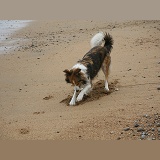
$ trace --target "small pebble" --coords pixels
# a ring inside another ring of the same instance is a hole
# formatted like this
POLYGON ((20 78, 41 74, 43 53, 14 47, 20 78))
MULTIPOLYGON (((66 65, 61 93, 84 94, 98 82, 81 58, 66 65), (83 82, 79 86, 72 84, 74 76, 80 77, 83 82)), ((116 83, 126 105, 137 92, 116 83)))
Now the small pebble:
POLYGON ((140 128, 137 129, 137 133, 138 132, 146 131, 144 129, 140 127, 140 128))
POLYGON ((157 129, 160 134, 160 127, 157 128, 157 129))
POLYGON ((117 140, 120 140, 122 138, 118 137, 117 140))
POLYGON ((126 127, 128 128, 124 128, 124 131, 126 131, 130 130, 130 127, 126 127))
POLYGON ((156 140, 155 136, 154 138, 153 136, 152 140, 156 140))
POLYGON ((152 127, 151 131, 155 131, 154 127, 153 129, 152 127))
POLYGON ((156 126, 159 127, 160 127, 160 123, 157 123, 156 126))
POLYGON ((160 86, 159 87, 158 85, 157 90, 160 90, 160 86))
POLYGON ((143 135, 147 135, 147 133, 146 132, 142 132, 143 135))
POLYGON ((135 122, 134 127, 139 127, 139 125, 140 124, 136 123, 135 122))
POLYGON ((143 134, 141 135, 141 139, 145 139, 146 136, 143 134))
POLYGON ((148 117, 147 113, 146 115, 144 115, 145 118, 149 118, 148 117))
POLYGON ((120 89, 116 88, 115 91, 118 91, 120 89))

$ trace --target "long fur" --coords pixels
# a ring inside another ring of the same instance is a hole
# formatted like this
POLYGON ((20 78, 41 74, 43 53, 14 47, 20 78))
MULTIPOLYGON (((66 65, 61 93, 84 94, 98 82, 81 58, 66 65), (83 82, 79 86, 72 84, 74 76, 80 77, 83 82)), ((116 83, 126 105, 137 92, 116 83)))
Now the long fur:
POLYGON ((93 36, 93 37, 90 42, 91 48, 96 47, 94 46, 99 46, 103 43, 105 34, 104 33, 100 31, 100 32, 93 36))
MULTIPOLYGON (((84 94, 87 94, 88 92, 91 88, 92 81, 99 71, 101 67, 105 75, 106 82, 105 83, 105 87, 106 91, 109 91, 108 84, 108 80, 109 68, 111 61, 110 53, 112 49, 113 43, 113 39, 111 35, 106 33, 105 35, 103 32, 98 32, 91 40, 91 45, 92 47, 90 51, 86 53, 82 59, 78 61, 78 63, 77 64, 73 66, 71 70, 65 69, 67 70, 64 70, 66 78, 65 79, 67 83, 70 83, 75 86, 73 90, 82 89, 77 98, 77 101, 79 101, 83 99, 84 94), (100 46, 103 42, 104 40, 104 46, 100 46)), ((75 100, 76 94, 75 90, 74 93, 74 94, 70 103, 70 105, 75 105, 76 99, 75 100)))

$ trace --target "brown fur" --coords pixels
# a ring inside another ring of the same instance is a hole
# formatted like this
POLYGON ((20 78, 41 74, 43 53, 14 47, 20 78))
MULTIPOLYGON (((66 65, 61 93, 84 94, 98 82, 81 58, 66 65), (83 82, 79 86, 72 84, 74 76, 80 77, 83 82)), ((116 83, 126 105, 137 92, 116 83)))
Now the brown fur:
POLYGON ((67 70, 62 71, 66 73, 66 80, 69 84, 70 83, 75 86, 75 85, 80 87, 82 85, 86 82, 86 79, 84 73, 80 72, 82 70, 77 68, 75 69, 71 69, 70 71, 66 69, 67 70))
POLYGON ((108 81, 109 72, 109 68, 111 63, 111 56, 110 55, 108 56, 104 59, 104 61, 102 65, 102 70, 104 74, 107 81, 108 81))

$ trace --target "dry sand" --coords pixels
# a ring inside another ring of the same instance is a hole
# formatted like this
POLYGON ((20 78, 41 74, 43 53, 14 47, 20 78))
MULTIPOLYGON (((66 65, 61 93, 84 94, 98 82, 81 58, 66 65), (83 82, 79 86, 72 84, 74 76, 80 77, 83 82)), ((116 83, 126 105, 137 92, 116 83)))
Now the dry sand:
POLYGON ((30 140, 34 139, 43 140, 49 139, 68 140, 84 140, 88 139, 97 140, 113 140, 120 139, 124 140, 153 139, 158 139, 158 125, 160 122, 160 92, 157 88, 160 84, 160 21, 128 21, 124 22, 86 21, 69 21, 37 21, 33 22, 27 27, 17 32, 11 37, 6 40, 6 45, 10 39, 20 39, 15 45, 19 45, 10 53, 0 55, 0 139, 5 140, 9 139, 16 140, 20 140, 25 139, 30 140), (90 40, 94 34, 100 31, 105 31, 110 33, 114 39, 114 45, 111 53, 112 59, 112 67, 109 81, 112 91, 110 94, 103 94, 102 86, 104 77, 101 71, 93 82, 96 89, 92 92, 90 97, 86 97, 86 102, 76 106, 69 106, 65 104, 73 93, 73 87, 65 83, 63 69, 70 68, 90 49, 90 40), (143 132, 135 130, 139 127, 134 124, 139 123, 138 125, 143 128, 146 133, 144 137, 141 138, 143 132), (156 129, 151 132, 151 128, 156 129), (118 91, 114 90, 118 87, 118 91))

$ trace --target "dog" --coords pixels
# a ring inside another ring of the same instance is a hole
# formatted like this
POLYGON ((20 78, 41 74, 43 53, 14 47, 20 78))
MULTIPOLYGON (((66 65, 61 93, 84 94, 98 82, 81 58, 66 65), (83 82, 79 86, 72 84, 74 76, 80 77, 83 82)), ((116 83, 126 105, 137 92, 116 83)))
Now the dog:
POLYGON ((84 95, 86 95, 91 91, 92 87, 92 81, 98 73, 101 68, 105 76, 105 89, 107 93, 109 91, 108 84, 109 69, 111 64, 111 58, 110 54, 113 47, 113 39, 111 35, 107 33, 99 32, 92 38, 90 42, 91 46, 92 47, 90 51, 85 54, 83 58, 76 63, 72 68, 71 70, 66 69, 63 71, 65 74, 65 80, 67 83, 71 83, 74 87, 74 92, 70 102, 69 105, 73 106, 74 105, 78 102, 82 100, 84 95), (79 89, 80 91, 80 92, 76 99, 76 94, 79 89), (101 45, 104 41, 104 45, 102 47, 101 45))

